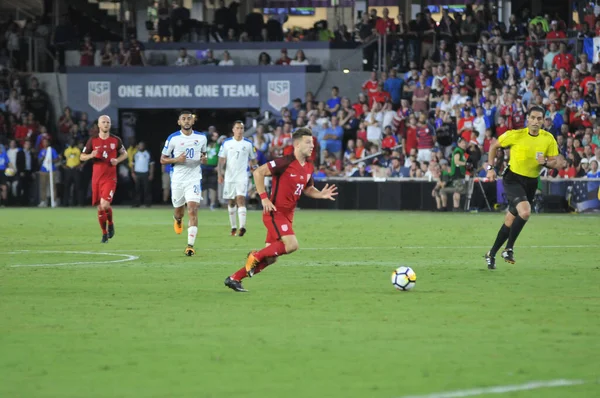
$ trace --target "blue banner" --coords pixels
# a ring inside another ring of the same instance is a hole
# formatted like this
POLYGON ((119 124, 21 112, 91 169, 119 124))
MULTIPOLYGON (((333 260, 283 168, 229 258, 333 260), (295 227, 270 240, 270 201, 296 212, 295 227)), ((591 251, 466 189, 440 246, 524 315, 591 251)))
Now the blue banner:
MULTIPOLYGON (((70 107, 79 112, 87 112, 91 120, 107 113, 116 124, 119 109, 175 109, 179 108, 202 109, 239 109, 252 108, 279 114, 281 108, 290 106, 294 98, 304 99, 305 88, 305 76, 304 69, 290 73, 268 73, 257 68, 242 68, 218 67, 219 73, 194 73, 190 68, 161 68, 155 71, 151 68, 138 69, 139 73, 132 73, 134 68, 114 68, 97 73, 82 73, 81 68, 77 68, 77 73, 67 73, 67 100, 70 107)), ((86 67, 86 71, 97 71, 86 67)))

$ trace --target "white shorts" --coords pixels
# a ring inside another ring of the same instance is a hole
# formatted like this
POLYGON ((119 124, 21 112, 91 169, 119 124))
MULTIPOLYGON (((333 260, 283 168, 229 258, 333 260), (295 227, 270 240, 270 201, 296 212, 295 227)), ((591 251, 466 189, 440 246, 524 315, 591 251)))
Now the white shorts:
POLYGON ((176 208, 184 206, 187 203, 192 202, 201 203, 202 199, 201 181, 196 183, 192 182, 184 183, 171 183, 171 195, 173 206, 176 208))
POLYGON ((223 185, 223 199, 234 199, 238 196, 246 197, 248 188, 248 180, 243 181, 239 181, 229 182, 225 181, 223 185))

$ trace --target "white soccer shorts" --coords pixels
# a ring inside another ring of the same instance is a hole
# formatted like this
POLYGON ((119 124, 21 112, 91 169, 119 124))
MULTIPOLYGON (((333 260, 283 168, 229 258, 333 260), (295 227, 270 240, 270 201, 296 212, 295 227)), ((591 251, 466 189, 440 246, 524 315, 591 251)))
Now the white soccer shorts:
POLYGON ((223 199, 230 200, 234 199, 238 196, 246 197, 248 189, 248 180, 241 181, 229 182, 225 181, 223 185, 223 199))
POLYGON ((173 207, 177 208, 183 206, 187 203, 192 202, 201 203, 202 199, 201 181, 195 182, 197 183, 192 182, 186 183, 176 183, 172 182, 171 189, 171 195, 173 207))

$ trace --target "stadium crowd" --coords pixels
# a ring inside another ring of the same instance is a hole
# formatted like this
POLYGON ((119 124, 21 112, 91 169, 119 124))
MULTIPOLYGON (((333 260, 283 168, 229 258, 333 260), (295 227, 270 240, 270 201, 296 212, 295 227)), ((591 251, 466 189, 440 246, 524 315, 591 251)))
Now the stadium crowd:
MULTIPOLYGON (((514 14, 505 24, 485 11, 468 9, 464 16, 444 14, 438 25, 427 12, 419 13, 414 21, 405 23, 402 15, 392 20, 384 9, 382 18, 373 9, 358 26, 357 34, 363 41, 377 35, 389 35, 388 72, 373 72, 359 93, 347 93, 344 88, 332 87, 328 100, 316 101, 314 93, 307 92, 304 100, 296 99, 277 116, 259 119, 251 136, 261 164, 288 151, 294 127, 309 126, 313 131, 318 145, 314 155, 319 168, 314 178, 338 176, 423 178, 440 182, 432 193, 444 205, 442 193, 463 194, 465 174, 484 176, 487 163, 493 164, 500 172, 506 168, 509 152, 500 151, 495 159, 486 158, 490 144, 507 130, 526 127, 526 110, 535 104, 547 109, 544 128, 556 136, 561 154, 567 159, 567 166, 560 170, 543 170, 543 174, 552 178, 599 177, 600 143, 600 119, 597 114, 600 98, 600 64, 593 64, 580 47, 581 40, 566 40, 566 23, 543 16, 517 18, 514 14)), ((11 195, 15 204, 47 206, 48 171, 42 163, 47 145, 52 142, 58 196, 64 205, 84 204, 83 167, 77 155, 86 139, 97 131, 97 122, 88 119, 86 114, 66 109, 57 121, 52 121, 49 98, 35 78, 27 79, 15 72, 9 57, 3 61, 1 85, 4 98, 0 107, 0 185, 3 203, 11 195), (17 169, 14 176, 4 175, 7 168, 17 169)), ((118 63, 143 58, 143 46, 133 39, 126 54, 115 55, 118 63), (131 49, 137 45, 140 56, 131 56, 131 49)), ((586 18, 578 29, 580 39, 595 36, 586 18)), ((227 132, 215 133, 210 131, 211 143, 217 146, 227 132)), ((107 63, 114 63, 115 54, 106 48, 107 63)), ((279 64, 293 63, 283 50, 279 64)), ((2 40, 10 40, 13 31, 8 29, 2 40)), ((135 153, 136 143, 129 143, 129 151, 135 153)), ((82 46, 82 60, 88 54, 82 46)), ((592 24, 600 30, 600 20, 592 24)), ((367 56, 368 63, 378 57, 367 56)))

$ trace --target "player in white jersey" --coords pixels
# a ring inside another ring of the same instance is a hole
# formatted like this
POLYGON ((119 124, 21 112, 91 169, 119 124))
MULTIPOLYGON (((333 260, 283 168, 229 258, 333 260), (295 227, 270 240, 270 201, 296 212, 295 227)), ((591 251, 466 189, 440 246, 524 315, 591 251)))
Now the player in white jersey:
POLYGON ((233 137, 226 139, 222 144, 219 151, 218 178, 219 183, 223 183, 223 199, 228 200, 228 209, 231 227, 231 236, 235 236, 237 231, 236 206, 240 227, 238 236, 243 236, 246 231, 246 211, 245 202, 248 189, 249 176, 248 173, 248 162, 250 161, 253 171, 257 166, 255 148, 251 141, 243 137, 244 129, 244 124, 240 120, 233 123, 233 137))
POLYGON ((206 162, 207 140, 205 135, 192 130, 195 118, 191 111, 182 111, 179 116, 178 124, 182 129, 169 136, 162 151, 161 164, 172 164, 171 179, 171 196, 174 209, 174 229, 177 234, 181 234, 183 230, 182 222, 184 215, 184 208, 187 203, 189 220, 188 225, 188 243, 184 253, 188 256, 195 255, 194 245, 197 234, 198 219, 197 215, 199 204, 202 199, 201 181, 202 177, 201 164, 206 162))

